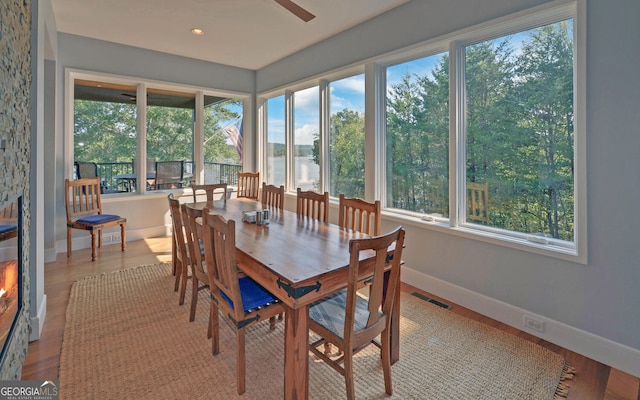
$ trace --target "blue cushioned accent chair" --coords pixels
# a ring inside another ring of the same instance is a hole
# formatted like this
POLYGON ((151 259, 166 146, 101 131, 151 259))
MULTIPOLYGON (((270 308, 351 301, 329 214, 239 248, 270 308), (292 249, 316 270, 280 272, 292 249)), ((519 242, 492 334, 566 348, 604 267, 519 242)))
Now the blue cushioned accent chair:
POLYGON ((236 332, 237 372, 237 391, 239 395, 245 393, 245 329, 259 322, 269 319, 271 330, 275 328, 276 316, 284 312, 284 307, 273 295, 250 278, 241 274, 242 265, 236 265, 235 228, 235 222, 231 220, 227 221, 222 216, 212 214, 205 208, 203 212, 204 246, 207 271, 209 275, 211 298, 211 309, 210 322, 213 335, 212 342, 212 353, 216 356, 219 352, 219 322, 218 311, 222 314, 236 332))
POLYGON ((405 231, 399 227, 388 234, 360 239, 352 239, 349 246, 350 258, 347 288, 311 304, 309 311, 309 327, 319 338, 308 345, 312 353, 344 376, 346 385, 347 400, 355 400, 355 394, 353 372, 353 355, 371 344, 381 347, 381 359, 386 393, 392 395, 391 372, 391 351, 390 338, 392 313, 399 313, 394 308, 394 299, 398 291, 401 260, 405 231), (336 346, 343 354, 337 358, 331 358, 325 354, 324 345, 328 342, 336 346), (375 252, 373 265, 360 263, 362 253, 370 253, 375 252), (364 277, 370 282, 368 296, 364 296, 357 291, 362 287, 361 282, 364 277), (380 335, 381 345, 374 339, 380 335))
POLYGON ((96 232, 98 237, 98 247, 102 247, 102 230, 109 227, 120 226, 121 230, 121 249, 125 252, 126 234, 126 219, 118 215, 104 214, 102 212, 100 196, 100 178, 93 178, 91 179, 65 180, 65 197, 67 220, 67 257, 70 257, 72 246, 72 229, 77 229, 89 231, 91 233, 92 261, 96 260, 96 232))

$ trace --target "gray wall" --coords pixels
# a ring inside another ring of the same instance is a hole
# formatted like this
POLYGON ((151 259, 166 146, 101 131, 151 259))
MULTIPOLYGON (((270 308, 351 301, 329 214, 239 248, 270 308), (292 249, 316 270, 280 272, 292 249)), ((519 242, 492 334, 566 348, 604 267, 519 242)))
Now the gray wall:
MULTIPOLYGON (((427 289, 491 315, 492 307, 499 309, 492 316, 498 319, 510 308, 518 308, 548 319, 546 337, 571 348, 574 334, 582 340, 575 348, 597 359, 610 350, 607 339, 619 344, 617 351, 631 355, 620 364, 629 364, 626 370, 640 376, 640 246, 635 234, 640 220, 638 211, 640 158, 640 80, 637 75, 640 62, 640 23, 640 2, 633 0, 587 0, 587 142, 588 234, 589 263, 583 265, 468 239, 433 230, 428 227, 407 226, 406 268, 418 272, 410 276, 422 278, 427 289)), ((530 0, 439 0, 427 1, 415 0, 388 13, 262 69, 257 74, 258 94, 339 66, 355 63, 398 48, 423 41, 545 2, 530 0)), ((384 218, 388 228, 403 221, 384 218)), ((517 326, 522 327, 522 316, 511 318, 517 326)))

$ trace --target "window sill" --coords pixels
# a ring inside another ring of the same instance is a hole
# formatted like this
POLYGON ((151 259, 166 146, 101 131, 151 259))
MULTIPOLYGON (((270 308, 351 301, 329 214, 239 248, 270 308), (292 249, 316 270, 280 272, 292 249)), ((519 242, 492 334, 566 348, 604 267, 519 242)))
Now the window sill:
POLYGON ((551 242, 547 243, 538 243, 528 240, 526 235, 519 236, 503 234, 496 230, 483 229, 474 227, 470 224, 453 227, 450 224, 448 219, 435 219, 428 221, 422 219, 423 215, 415 215, 403 214, 386 210, 381 213, 384 218, 401 224, 452 235, 505 247, 537 254, 582 264, 587 264, 586 255, 579 252, 575 246, 561 246, 551 242))

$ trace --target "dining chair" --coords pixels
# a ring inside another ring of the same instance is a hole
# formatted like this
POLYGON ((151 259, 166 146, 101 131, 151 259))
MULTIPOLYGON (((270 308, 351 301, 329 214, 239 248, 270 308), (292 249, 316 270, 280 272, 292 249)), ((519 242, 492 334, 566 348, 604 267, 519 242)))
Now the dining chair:
POLYGON ((297 195, 296 212, 299 217, 305 217, 314 219, 325 222, 328 222, 329 212, 329 193, 324 191, 324 194, 317 193, 313 191, 303 191, 299 188, 297 188, 297 195))
POLYGON ((204 191, 206 195, 206 200, 207 204, 212 204, 214 199, 214 195, 216 191, 222 191, 222 199, 224 200, 224 204, 226 207, 227 197, 227 183, 221 183, 217 184, 191 184, 194 202, 197 202, 198 195, 204 191))
MULTIPOLYGON (((380 231, 380 218, 381 210, 380 201, 368 202, 360 198, 346 198, 343 194, 339 194, 339 217, 338 226, 350 229, 365 233, 371 236, 379 235, 380 231)), ((325 344, 325 354, 328 355, 332 353, 330 341, 325 344)), ((360 286, 366 286, 369 282, 362 281, 360 286)))
MULTIPOLYGON (((199 291, 207 289, 210 284, 209 276, 206 269, 203 251, 203 243, 200 230, 198 224, 197 218, 201 217, 201 211, 195 209, 184 204, 181 205, 183 221, 184 221, 189 263, 191 271, 192 286, 191 295, 191 301, 189 321, 193 322, 195 318, 199 291)), ((211 328, 209 324, 208 331, 208 337, 211 337, 211 328)))
POLYGON ((466 220, 477 222, 487 225, 489 224, 488 201, 488 185, 486 182, 482 184, 474 182, 467 182, 467 211, 466 220))
POLYGON ((207 208, 203 212, 203 223, 205 246, 205 259, 210 281, 211 305, 210 325, 212 332, 212 353, 216 356, 219 352, 219 312, 235 331, 236 337, 237 373, 237 392, 242 395, 245 391, 246 368, 245 349, 245 329, 269 318, 271 331, 275 328, 276 315, 284 313, 284 307, 273 295, 250 278, 241 273, 242 265, 236 264, 235 229, 235 220, 226 220, 218 214, 210 214, 207 208))
POLYGON ((390 345, 391 317, 393 312, 400 312, 394 309, 394 300, 399 284, 400 267, 405 233, 401 226, 387 234, 359 239, 352 239, 349 244, 350 261, 348 268, 347 288, 326 297, 310 305, 309 314, 309 328, 318 338, 309 343, 309 350, 316 356, 344 376, 348 400, 355 399, 353 368, 354 355, 372 343, 381 349, 381 357, 386 393, 392 395, 390 345), (367 297, 358 293, 359 283, 362 278, 360 258, 363 252, 368 253, 375 252, 370 289, 367 297), (328 342, 339 348, 342 355, 334 359, 328 357, 320 347, 328 342), (380 344, 374 339, 380 334, 380 344))
POLYGON ((379 235, 380 231, 380 226, 381 208, 379 199, 372 203, 359 198, 347 198, 342 194, 339 195, 339 221, 338 226, 350 229, 365 233, 369 235, 379 235))
POLYGON ((280 210, 284 210, 284 186, 277 187, 273 185, 269 185, 263 182, 262 190, 261 201, 263 207, 271 207, 276 208, 280 210))
POLYGON ((91 179, 65 180, 65 201, 67 220, 67 257, 70 257, 72 248, 72 230, 76 229, 89 231, 91 235, 92 261, 96 260, 96 233, 98 237, 98 247, 102 247, 102 230, 109 227, 120 226, 121 246, 122 251, 125 251, 126 243, 126 218, 112 214, 103 214, 102 211, 100 193, 100 178, 93 178, 91 179))
POLYGON ((172 224, 172 271, 175 276, 174 292, 180 290, 179 305, 184 304, 186 289, 186 285, 189 262, 187 249, 186 236, 184 230, 184 225, 182 215, 181 207, 178 199, 175 199, 173 193, 168 195, 169 207, 172 224))
POLYGON ((259 172, 238 172, 238 187, 237 198, 248 198, 256 200, 258 199, 260 186, 259 185, 259 172))
POLYGON ((156 190, 181 188, 183 186, 184 166, 184 161, 157 161, 155 168, 155 179, 152 187, 156 189, 156 190))

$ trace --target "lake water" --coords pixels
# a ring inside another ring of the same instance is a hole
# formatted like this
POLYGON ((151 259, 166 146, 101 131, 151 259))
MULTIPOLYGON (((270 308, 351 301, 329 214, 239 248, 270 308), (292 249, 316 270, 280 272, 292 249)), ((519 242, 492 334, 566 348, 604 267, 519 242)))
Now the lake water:
MULTIPOLYGON (((295 188, 299 187, 303 190, 318 190, 319 178, 319 165, 316 164, 310 156, 295 157, 295 167, 296 183, 295 188)), ((277 186, 285 184, 285 157, 270 157, 268 159, 267 174, 269 183, 273 184, 277 186)))

